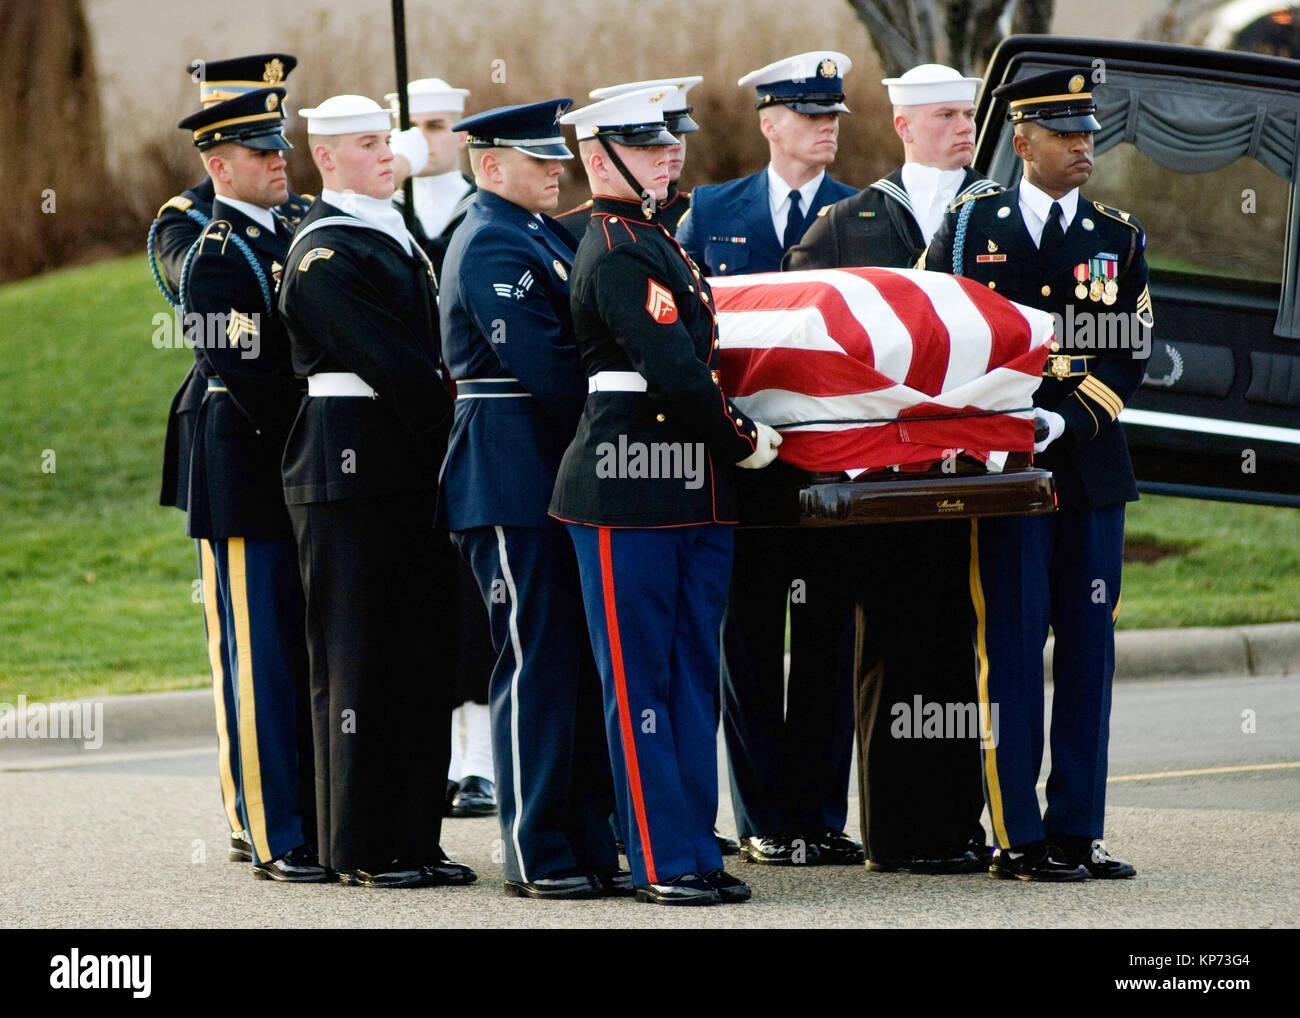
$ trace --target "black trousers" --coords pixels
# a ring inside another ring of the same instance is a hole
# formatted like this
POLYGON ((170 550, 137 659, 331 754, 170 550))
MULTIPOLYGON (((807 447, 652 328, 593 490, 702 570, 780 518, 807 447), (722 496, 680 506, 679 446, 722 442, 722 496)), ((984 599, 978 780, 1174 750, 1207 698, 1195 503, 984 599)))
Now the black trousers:
POLYGON ((318 844, 322 864, 334 870, 384 870, 394 860, 422 862, 438 857, 442 802, 430 789, 441 788, 449 764, 451 692, 456 662, 445 649, 453 645, 456 620, 451 592, 457 582, 453 550, 445 533, 433 530, 434 492, 289 506, 306 598, 312 723, 315 747, 318 844))
POLYGON ((985 836, 979 821, 983 806, 978 731, 954 730, 934 723, 934 704, 939 704, 945 719, 971 716, 958 708, 977 702, 969 588, 970 520, 945 520, 855 527, 857 560, 855 686, 861 828, 868 857, 879 860, 947 854, 985 836))

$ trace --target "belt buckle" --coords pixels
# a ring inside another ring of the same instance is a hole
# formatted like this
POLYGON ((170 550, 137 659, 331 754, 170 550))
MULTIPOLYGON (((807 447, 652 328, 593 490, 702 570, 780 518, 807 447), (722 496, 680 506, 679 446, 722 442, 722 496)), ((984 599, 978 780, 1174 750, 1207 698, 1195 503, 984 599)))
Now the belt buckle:
POLYGON ((1072 358, 1066 354, 1057 354, 1049 357, 1050 365, 1050 370, 1053 376, 1059 380, 1063 380, 1071 375, 1071 362, 1072 358))

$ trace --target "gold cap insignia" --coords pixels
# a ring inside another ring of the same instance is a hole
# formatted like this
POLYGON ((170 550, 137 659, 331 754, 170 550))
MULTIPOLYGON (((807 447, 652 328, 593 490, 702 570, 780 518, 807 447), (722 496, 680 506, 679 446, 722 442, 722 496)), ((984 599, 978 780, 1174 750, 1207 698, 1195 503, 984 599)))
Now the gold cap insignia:
POLYGON ((1076 75, 1069 80, 1068 89, 1070 93, 1078 93, 1083 89, 1085 82, 1083 75, 1076 75))
POLYGON ((269 111, 273 111, 277 109, 279 104, 279 97, 273 93, 266 97, 266 109, 269 111))
POLYGON ((651 103, 657 103, 661 101, 668 94, 665 92, 661 92, 650 97, 648 101, 651 103))
POLYGON ((282 61, 277 58, 265 63, 263 79, 268 85, 275 85, 282 81, 284 77, 284 67, 282 61))
POLYGON ((827 78, 834 78, 837 74, 837 65, 832 59, 826 58, 819 64, 817 73, 820 77, 827 78))

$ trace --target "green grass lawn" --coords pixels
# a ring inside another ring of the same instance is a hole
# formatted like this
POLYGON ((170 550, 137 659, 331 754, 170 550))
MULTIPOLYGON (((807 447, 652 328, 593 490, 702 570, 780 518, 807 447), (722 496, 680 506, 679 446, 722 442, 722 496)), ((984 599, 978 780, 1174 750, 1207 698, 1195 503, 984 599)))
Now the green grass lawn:
MULTIPOLYGON (((196 687, 208 681, 199 605, 192 598, 196 556, 181 513, 156 505, 167 407, 193 356, 189 350, 154 348, 155 315, 167 309, 153 287, 143 256, 67 270, 0 287, 0 635, 0 702, 13 702, 19 692, 34 700, 196 687)), ((1300 619, 1300 510, 1149 497, 1128 511, 1128 535, 1134 546, 1177 544, 1183 550, 1152 562, 1126 564, 1121 628, 1235 624, 1300 619)))

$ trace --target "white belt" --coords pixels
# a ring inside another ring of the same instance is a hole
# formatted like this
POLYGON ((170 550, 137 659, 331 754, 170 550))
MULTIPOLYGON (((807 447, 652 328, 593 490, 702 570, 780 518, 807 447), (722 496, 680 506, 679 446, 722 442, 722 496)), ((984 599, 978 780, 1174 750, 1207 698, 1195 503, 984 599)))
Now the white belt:
POLYGON ((588 392, 646 392, 648 388, 646 380, 639 372, 631 371, 601 371, 588 378, 588 392))
POLYGON ((378 398, 375 390, 354 373, 342 372, 324 372, 307 376, 308 395, 312 397, 359 397, 378 398))

